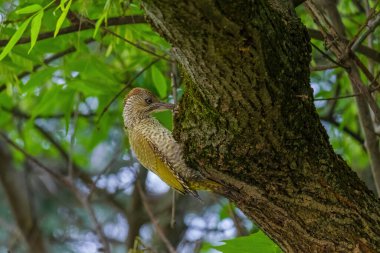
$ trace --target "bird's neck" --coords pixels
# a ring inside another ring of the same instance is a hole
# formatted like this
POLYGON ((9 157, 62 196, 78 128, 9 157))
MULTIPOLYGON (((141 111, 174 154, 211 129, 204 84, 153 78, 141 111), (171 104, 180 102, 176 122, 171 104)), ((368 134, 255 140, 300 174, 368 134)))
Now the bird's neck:
POLYGON ((132 109, 133 108, 128 108, 128 106, 126 106, 123 112, 124 126, 129 129, 132 129, 137 126, 141 124, 145 124, 154 123, 154 121, 156 121, 151 115, 145 112, 139 113, 134 112, 132 109))

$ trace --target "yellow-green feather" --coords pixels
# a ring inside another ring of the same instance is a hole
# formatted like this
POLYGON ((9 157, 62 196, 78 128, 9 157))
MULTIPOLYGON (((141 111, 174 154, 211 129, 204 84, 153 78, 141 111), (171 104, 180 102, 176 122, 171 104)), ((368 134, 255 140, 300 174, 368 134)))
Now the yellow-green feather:
POLYGON ((132 148, 141 164, 145 167, 153 172, 157 175, 166 183, 173 188, 182 193, 185 193, 186 191, 181 183, 177 178, 168 164, 166 164, 163 158, 157 152, 150 141, 140 134, 129 131, 129 136, 132 148))

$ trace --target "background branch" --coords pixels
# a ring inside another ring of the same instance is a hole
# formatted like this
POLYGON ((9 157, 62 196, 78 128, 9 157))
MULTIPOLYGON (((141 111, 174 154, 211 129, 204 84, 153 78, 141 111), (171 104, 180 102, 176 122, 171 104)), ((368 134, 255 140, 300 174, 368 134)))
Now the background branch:
MULTIPOLYGON (((107 26, 114 26, 130 24, 137 24, 146 23, 144 17, 140 15, 133 16, 128 16, 116 17, 108 18, 107 22, 107 26)), ((99 20, 91 20, 91 22, 87 22, 75 24, 71 25, 72 26, 61 28, 57 36, 86 30, 93 29, 95 23, 99 20)), ((39 33, 37 41, 48 39, 54 37, 54 31, 50 31, 49 32, 39 33)), ((28 43, 31 41, 31 37, 22 37, 15 45, 28 43)), ((0 47, 6 46, 10 39, 5 40, 0 40, 0 47)), ((102 23, 102 27, 106 27, 106 24, 102 23)))
POLYGON ((18 171, 13 167, 11 154, 4 142, 0 140, 0 181, 3 186, 9 202, 13 215, 24 238, 27 243, 29 252, 32 253, 36 252, 43 253, 47 252, 43 235, 39 227, 39 221, 30 203, 34 200, 29 199, 29 193, 30 189, 26 188, 29 184, 25 181, 30 179, 24 175, 25 171, 18 171))

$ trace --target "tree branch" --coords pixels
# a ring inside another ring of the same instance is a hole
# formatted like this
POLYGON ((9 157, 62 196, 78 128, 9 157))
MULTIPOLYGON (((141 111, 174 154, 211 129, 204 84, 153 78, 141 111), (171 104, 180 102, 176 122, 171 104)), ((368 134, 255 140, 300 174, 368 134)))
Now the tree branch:
MULTIPOLYGON (((137 24, 146 23, 144 16, 140 15, 134 15, 132 16, 127 16, 108 18, 107 22, 107 26, 114 26, 130 24, 137 24)), ((98 21, 96 20, 90 20, 95 23, 88 22, 76 24, 60 29, 60 30, 57 36, 85 30, 92 29, 94 28, 94 24, 98 21)), ((48 39, 54 37, 54 31, 50 31, 48 32, 40 33, 37 39, 38 41, 48 39)), ((31 37, 23 37, 15 44, 25 44, 31 41, 31 37)), ((10 39, 6 40, 0 40, 0 47, 6 46, 10 39)), ((100 26, 105 27, 106 25, 104 23, 100 26)))
MULTIPOLYGON (((359 45, 357 49, 354 51, 356 51, 379 63, 380 63, 380 52, 366 46, 360 45, 359 45)), ((324 37, 322 33, 318 30, 308 28, 308 31, 311 38, 316 39, 322 41, 324 41, 324 37)), ((344 38, 340 38, 343 42, 348 44, 349 42, 348 40, 344 38)))
POLYGON ((329 65, 322 65, 318 66, 310 67, 310 71, 312 72, 323 71, 337 68, 340 66, 333 64, 329 65))
MULTIPOLYGON (((360 135, 360 134, 353 131, 346 126, 345 125, 342 129, 343 131, 359 143, 363 148, 365 151, 364 140, 360 135)), ((341 124, 338 122, 332 117, 324 116, 320 116, 320 118, 321 120, 326 122, 330 124, 335 126, 335 127, 339 128, 341 124)))
POLYGON ((12 165, 12 159, 11 154, 4 142, 0 141, 0 180, 3 186, 9 202, 13 215, 24 238, 28 245, 29 252, 40 252, 42 253, 47 252, 45 246, 42 233, 38 225, 38 220, 30 203, 34 200, 29 199, 27 183, 28 178, 24 175, 25 171, 17 171, 12 165))
MULTIPOLYGON (((33 67, 32 72, 36 71, 37 70, 43 66, 48 64, 66 55, 76 51, 76 48, 73 46, 62 51, 52 55, 46 58, 43 62, 43 64, 38 64, 34 66, 33 67)), ((31 73, 30 71, 25 71, 17 75, 17 79, 21 79, 31 73)), ((0 92, 1 92, 6 88, 6 84, 2 84, 1 86, 0 84, 0 92)), ((86 44, 90 43, 95 40, 91 38, 90 39, 86 39, 85 42, 86 44)))
MULTIPOLYGON (((369 108, 371 108, 377 120, 380 121, 380 111, 376 103, 367 87, 363 85, 358 68, 358 62, 357 58, 352 51, 346 51, 350 49, 349 42, 341 41, 334 27, 321 12, 316 4, 312 1, 307 1, 306 6, 319 28, 331 50, 337 58, 341 59, 343 63, 347 66, 346 70, 350 79, 352 88, 355 94, 361 94, 361 96, 355 96, 356 100, 360 122, 363 130, 367 149, 371 163, 371 167, 378 195, 380 195, 380 152, 378 139, 374 130, 369 108)), ((371 82, 376 81, 368 71, 364 71, 367 77, 371 82)), ((366 69, 363 65, 362 68, 366 69)), ((344 30, 344 27, 340 28, 344 30)))

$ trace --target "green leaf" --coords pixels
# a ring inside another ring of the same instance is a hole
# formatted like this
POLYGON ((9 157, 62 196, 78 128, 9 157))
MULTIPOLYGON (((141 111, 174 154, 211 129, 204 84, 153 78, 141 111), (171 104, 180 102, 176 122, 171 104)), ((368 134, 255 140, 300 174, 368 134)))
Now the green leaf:
POLYGON ((30 79, 29 80, 22 88, 22 92, 25 93, 32 91, 38 87, 41 87, 45 85, 52 76, 53 74, 56 70, 56 68, 51 67, 47 67, 35 72, 34 72, 30 75, 30 79))
POLYGON ((69 0, 69 1, 66 6, 65 8, 64 6, 62 13, 59 18, 56 24, 56 28, 54 33, 54 37, 56 37, 66 17, 71 5, 72 1, 73 0, 69 0))
POLYGON ((64 4, 68 1, 66 0, 61 0, 60 2, 59 9, 60 7, 63 12, 65 8, 64 4))
POLYGON ((233 253, 237 252, 242 253, 278 253, 282 252, 280 248, 268 237, 261 231, 257 232, 248 236, 240 237, 229 240, 222 241, 226 244, 219 246, 214 246, 214 249, 221 251, 224 253, 233 253))
POLYGON ((77 78, 66 82, 68 83, 66 84, 72 89, 83 93, 87 96, 96 96, 108 94, 112 94, 116 93, 119 89, 119 86, 116 86, 106 85, 100 80, 92 79, 94 80, 84 80, 77 78))
POLYGON ((167 85, 165 76, 162 73, 156 66, 152 66, 151 68, 152 78, 153 83, 160 97, 162 98, 167 96, 167 85))
POLYGON ((222 207, 219 212, 219 219, 222 220, 230 217, 231 216, 230 211, 230 205, 229 207, 230 203, 228 202, 226 202, 222 207))
POLYGON ((30 17, 22 23, 22 24, 13 35, 10 40, 7 44, 3 50, 0 55, 0 61, 7 55, 19 40, 29 24, 31 20, 31 17, 30 17))
POLYGON ((93 34, 93 38, 95 38, 96 34, 97 34, 100 27, 103 22, 103 21, 106 17, 107 16, 103 14, 97 21, 95 27, 94 33, 93 34))
POLYGON ((60 101, 59 96, 59 94, 61 90, 57 87, 52 87, 51 89, 45 92, 42 97, 38 103, 34 108, 31 115, 33 119, 34 118, 39 115, 48 114, 48 113, 52 113, 52 111, 58 100, 59 101, 60 101))
POLYGON ((153 114, 157 119, 163 125, 168 129, 172 131, 173 127, 173 119, 172 112, 168 110, 167 111, 157 112, 153 114))
POLYGON ((38 12, 32 20, 31 25, 31 45, 29 50, 28 53, 29 54, 34 46, 35 46, 37 40, 41 25, 42 18, 44 14, 43 10, 42 10, 38 12))
POLYGON ((23 8, 16 11, 16 14, 27 14, 36 12, 42 9, 42 5, 41 7, 39 4, 33 4, 23 8))

